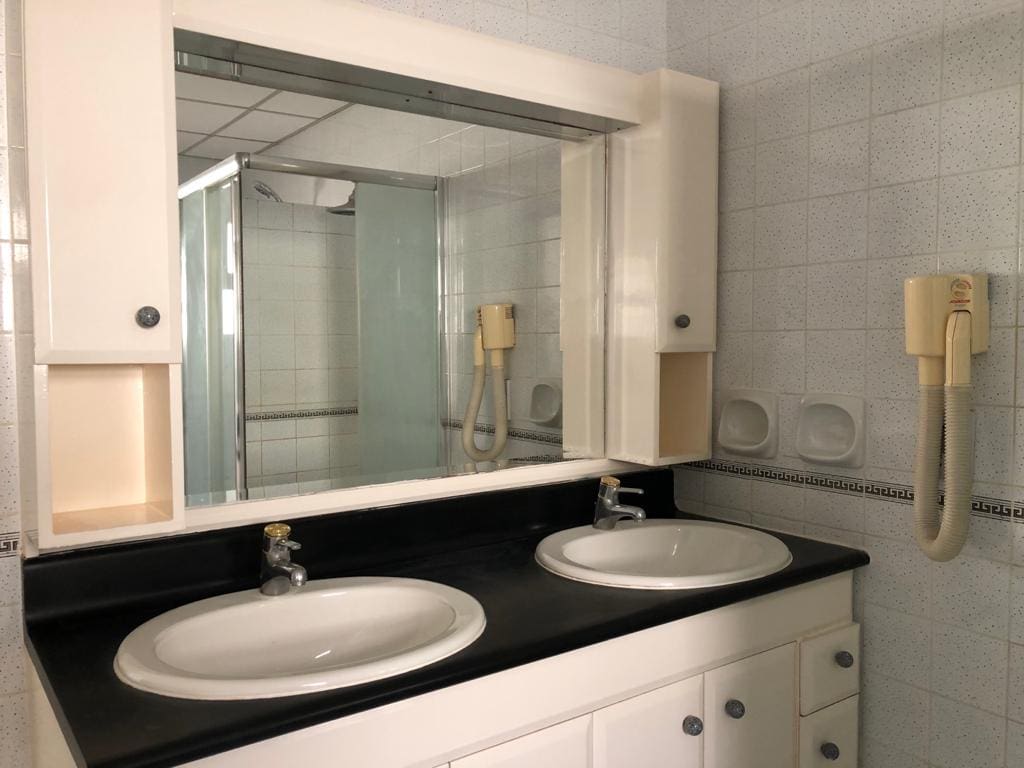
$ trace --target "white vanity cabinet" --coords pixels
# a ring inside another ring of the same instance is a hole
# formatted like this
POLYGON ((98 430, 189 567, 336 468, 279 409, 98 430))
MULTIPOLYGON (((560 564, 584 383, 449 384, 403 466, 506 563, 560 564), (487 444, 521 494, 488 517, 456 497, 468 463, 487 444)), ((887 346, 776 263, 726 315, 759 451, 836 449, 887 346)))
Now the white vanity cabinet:
POLYGON ((178 363, 181 358, 178 273, 173 51, 170 25, 171 0, 25 0, 25 61, 34 325, 37 363, 178 363), (136 312, 147 305, 159 310, 160 321, 148 328, 136 321, 136 312))
POLYGON ((705 725, 706 731, 705 768, 734 768, 738 766, 757 766, 761 768, 793 768, 796 755, 796 644, 790 644, 705 672, 705 725))
POLYGON ((795 644, 790 643, 597 711, 594 715, 594 768, 731 768, 756 765, 760 768, 794 768, 796 745, 795 644))
POLYGON ((705 744, 703 675, 698 675, 607 707, 594 713, 594 768, 700 768, 705 744))
POLYGON ((450 764, 451 768, 591 768, 591 715, 586 715, 510 741, 454 761, 450 764))

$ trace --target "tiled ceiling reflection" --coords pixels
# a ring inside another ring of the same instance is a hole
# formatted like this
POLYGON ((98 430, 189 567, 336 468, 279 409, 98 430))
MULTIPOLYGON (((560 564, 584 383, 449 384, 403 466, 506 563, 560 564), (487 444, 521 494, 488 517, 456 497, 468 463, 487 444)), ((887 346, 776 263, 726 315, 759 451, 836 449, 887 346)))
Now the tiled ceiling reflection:
POLYGON ((261 152, 346 108, 349 104, 340 101, 179 72, 176 76, 176 112, 178 153, 183 156, 219 160, 235 152, 261 152))

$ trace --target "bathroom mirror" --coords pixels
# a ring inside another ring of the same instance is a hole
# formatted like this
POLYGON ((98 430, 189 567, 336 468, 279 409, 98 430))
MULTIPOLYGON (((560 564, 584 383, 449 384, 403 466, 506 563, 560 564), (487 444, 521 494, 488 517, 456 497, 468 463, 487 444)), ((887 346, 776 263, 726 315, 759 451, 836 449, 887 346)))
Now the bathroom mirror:
MULTIPOLYGON (((603 260, 604 202, 603 133, 614 126, 553 119, 524 105, 514 113, 494 111, 489 104, 458 108, 395 94, 396 84, 365 70, 342 77, 302 68, 241 66, 220 48, 191 34, 178 34, 176 83, 182 271, 185 481, 187 504, 193 507, 420 478, 440 477, 601 455, 593 438, 567 438, 564 418, 579 390, 564 373, 563 347, 572 341, 573 313, 596 313, 567 298, 563 285, 603 280, 603 270, 574 267, 603 260), (566 257, 566 239, 592 252, 566 257), (572 160, 587 145, 587 163, 572 160)), ((602 411, 591 402, 570 429, 600 435, 602 411)))

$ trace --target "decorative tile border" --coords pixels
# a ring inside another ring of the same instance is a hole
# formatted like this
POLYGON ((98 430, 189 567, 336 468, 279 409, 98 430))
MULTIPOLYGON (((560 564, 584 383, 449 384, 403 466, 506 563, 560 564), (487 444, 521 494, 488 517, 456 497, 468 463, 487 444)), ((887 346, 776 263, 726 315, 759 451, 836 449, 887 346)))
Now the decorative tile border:
POLYGON ((0 533, 0 558, 14 556, 18 554, 20 543, 20 534, 17 532, 10 532, 6 533, 0 533))
POLYGON ((315 409, 310 409, 248 413, 244 416, 246 421, 267 421, 306 418, 314 418, 331 416, 354 415, 358 414, 358 406, 349 406, 345 407, 338 407, 315 409))
POLYGON ((545 454, 539 454, 530 456, 514 457, 509 460, 511 464, 538 464, 559 463, 567 460, 564 456, 545 454))
MULTIPOLYGON (((909 505, 913 501, 914 495, 912 486, 772 466, 716 459, 689 464, 713 473, 744 476, 776 483, 810 487, 850 495, 863 495, 909 505)), ((988 518, 1024 523, 1024 507, 1020 502, 983 496, 972 496, 972 514, 988 518)), ((940 494, 940 504, 944 500, 940 494)))
MULTIPOLYGON (((523 440, 562 447, 562 435, 517 428, 508 428, 508 437, 515 439, 523 440)), ((494 425, 477 423, 474 433, 492 435, 496 432, 494 425)), ((442 419, 442 426, 453 429, 461 430, 463 426, 463 419, 442 419)))

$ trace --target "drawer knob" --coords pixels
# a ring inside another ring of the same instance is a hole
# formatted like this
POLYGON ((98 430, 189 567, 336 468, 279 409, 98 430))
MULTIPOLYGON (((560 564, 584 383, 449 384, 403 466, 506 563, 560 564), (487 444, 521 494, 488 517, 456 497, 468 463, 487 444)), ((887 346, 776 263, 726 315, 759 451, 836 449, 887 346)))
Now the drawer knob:
POLYGON ((674 319, 674 323, 677 328, 683 329, 689 327, 691 321, 689 316, 685 314, 679 314, 674 319))
POLYGON ((144 328, 151 328, 156 326, 159 322, 161 317, 159 310, 151 306, 142 306, 136 313, 135 318, 138 325, 144 328))
POLYGON ((702 720, 698 717, 690 715, 683 719, 682 728, 684 733, 690 736, 698 736, 703 732, 704 726, 702 720))
POLYGON ((854 657, 852 653, 844 650, 836 653, 834 657, 836 664, 842 668, 847 669, 852 667, 854 663, 854 657))
POLYGON ((725 711, 728 716, 734 719, 741 719, 745 714, 745 706, 740 700, 730 699, 725 703, 725 711))
POLYGON ((838 760, 840 756, 840 751, 837 745, 831 742, 827 742, 822 744, 820 749, 822 754, 827 760, 832 761, 838 760))

